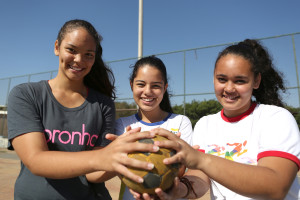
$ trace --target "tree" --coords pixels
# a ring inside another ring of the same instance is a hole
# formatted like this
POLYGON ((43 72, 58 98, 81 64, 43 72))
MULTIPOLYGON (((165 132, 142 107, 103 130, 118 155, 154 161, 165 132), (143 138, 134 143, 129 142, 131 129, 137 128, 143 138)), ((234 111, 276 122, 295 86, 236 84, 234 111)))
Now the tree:
MULTIPOLYGON (((191 103, 186 103, 185 108, 185 114, 191 121, 193 127, 194 127, 197 121, 202 117, 210 114, 214 114, 220 111, 222 108, 221 104, 218 101, 214 100, 205 100, 200 102, 200 101, 193 100, 191 103)), ((129 116, 134 114, 137 113, 137 107, 135 103, 119 102, 115 102, 117 112, 116 114, 116 118, 129 116)), ((296 108, 289 106, 284 107, 291 112, 295 118, 299 128, 300 128, 300 108, 296 108)), ((173 112, 179 114, 184 114, 184 110, 183 105, 176 105, 171 108, 173 108, 173 112)))
MULTIPOLYGON (((185 115, 190 119, 193 126, 194 128, 194 126, 198 120, 202 117, 210 114, 214 114, 220 111, 222 108, 221 104, 218 101, 214 100, 205 100, 200 102, 195 100, 194 99, 191 103, 187 103, 185 106, 185 111, 186 109, 185 115)), ((177 105, 173 107, 174 114, 175 113, 180 114, 184 114, 183 106, 181 105, 177 105)))
POLYGON ((116 112, 116 119, 120 118, 121 117, 125 117, 135 114, 137 111, 137 105, 134 103, 128 103, 124 101, 122 102, 115 102, 116 112))

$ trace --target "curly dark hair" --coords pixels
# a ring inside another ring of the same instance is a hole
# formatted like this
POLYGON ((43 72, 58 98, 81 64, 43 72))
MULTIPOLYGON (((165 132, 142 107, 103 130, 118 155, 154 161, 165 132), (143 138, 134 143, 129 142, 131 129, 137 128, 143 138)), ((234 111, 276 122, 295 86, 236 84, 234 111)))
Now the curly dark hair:
MULTIPOLYGON (((132 82, 133 84, 134 79, 137 75, 138 69, 146 65, 149 65, 159 70, 160 71, 163 78, 164 84, 167 84, 168 82, 167 73, 165 65, 162 60, 154 56, 147 56, 149 57, 144 57, 138 60, 133 67, 133 70, 130 77, 130 82, 132 82)), ((173 112, 170 101, 168 90, 167 89, 160 104, 160 108, 164 111, 171 113, 173 113, 173 112)))
POLYGON ((284 107, 284 102, 283 104, 282 98, 279 92, 286 92, 286 88, 284 84, 283 74, 275 69, 272 62, 272 59, 268 52, 266 48, 261 45, 257 40, 251 39, 245 39, 245 40, 234 45, 229 46, 219 53, 215 63, 215 67, 219 59, 224 56, 228 54, 232 54, 241 56, 247 60, 251 63, 251 68, 254 73, 255 79, 260 73, 261 77, 261 82, 259 88, 253 90, 253 95, 258 103, 273 105, 284 107))
POLYGON ((102 54, 103 52, 101 44, 102 38, 98 33, 92 24, 84 20, 75 19, 66 22, 61 28, 57 36, 58 46, 60 46, 62 41, 67 33, 79 28, 83 28, 94 38, 96 45, 96 52, 95 61, 90 72, 84 77, 84 83, 86 86, 106 95, 113 99, 117 98, 116 97, 115 92, 115 87, 114 85, 115 81, 114 76, 111 70, 104 62, 102 58, 102 54))

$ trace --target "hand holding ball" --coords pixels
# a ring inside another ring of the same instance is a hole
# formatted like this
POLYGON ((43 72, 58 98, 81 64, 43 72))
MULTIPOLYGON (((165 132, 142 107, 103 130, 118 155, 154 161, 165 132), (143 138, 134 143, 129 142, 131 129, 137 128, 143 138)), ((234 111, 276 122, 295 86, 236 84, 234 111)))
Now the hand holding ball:
MULTIPOLYGON (((141 193, 155 194, 155 188, 160 188, 165 191, 171 187, 174 181, 174 179, 179 173, 180 164, 176 164, 166 165, 163 162, 164 159, 173 156, 176 152, 172 150, 164 148, 160 148, 158 152, 153 153, 147 152, 136 152, 128 154, 128 157, 152 163, 154 164, 154 168, 148 171, 140 169, 132 168, 127 168, 132 172, 138 175, 144 179, 144 183, 137 183, 125 177, 122 177, 122 180, 126 186, 135 191, 141 193)), ((167 140, 167 138, 158 135, 153 138, 149 139, 142 139, 137 142, 154 144, 154 141, 158 141, 167 140)))

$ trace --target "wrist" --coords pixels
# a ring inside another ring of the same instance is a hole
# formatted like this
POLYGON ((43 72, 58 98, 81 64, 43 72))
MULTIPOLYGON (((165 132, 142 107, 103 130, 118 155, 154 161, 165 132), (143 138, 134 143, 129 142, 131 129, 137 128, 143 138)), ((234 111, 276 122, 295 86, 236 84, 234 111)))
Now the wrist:
POLYGON ((197 169, 203 171, 205 170, 205 167, 210 166, 211 166, 210 163, 210 155, 203 152, 199 152, 200 156, 197 158, 199 158, 198 161, 196 170, 197 169))
POLYGON ((93 172, 96 171, 106 171, 104 166, 105 164, 105 162, 104 162, 101 164, 99 164, 99 158, 104 158, 102 154, 103 154, 103 150, 101 149, 94 149, 96 150, 89 151, 92 155, 89 157, 93 158, 89 160, 89 165, 93 172))

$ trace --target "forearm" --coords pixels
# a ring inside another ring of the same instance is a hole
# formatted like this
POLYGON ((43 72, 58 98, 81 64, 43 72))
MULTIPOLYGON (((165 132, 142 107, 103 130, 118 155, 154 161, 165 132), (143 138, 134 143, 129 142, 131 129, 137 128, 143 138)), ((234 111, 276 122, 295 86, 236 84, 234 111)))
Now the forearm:
POLYGON ((89 182, 96 183, 104 182, 116 176, 116 173, 112 172, 100 171, 96 172, 94 172, 92 173, 86 174, 86 177, 89 182))
POLYGON ((39 176, 56 179, 61 179, 70 178, 78 176, 87 174, 93 172, 97 170, 101 170, 102 166, 96 166, 95 160, 93 159, 98 152, 94 151, 70 152, 46 151, 41 151, 31 155, 23 162, 32 173, 39 176))
POLYGON ((294 175, 297 171, 296 166, 290 170, 284 170, 284 168, 279 165, 275 163, 270 166, 264 164, 256 166, 243 164, 231 161, 226 159, 211 155, 205 154, 205 159, 200 159, 205 162, 202 162, 199 168, 211 178, 231 190, 242 195, 256 198, 273 199, 283 198, 286 195, 293 180, 294 175))
MULTIPOLYGON (((97 171, 95 172, 91 172, 93 173, 86 174, 86 177, 89 182, 96 183, 104 182, 116 176, 118 174, 115 172, 101 171, 97 171)), ((94 151, 95 150, 103 149, 105 147, 94 147, 94 151)))
POLYGON ((130 158, 127 157, 128 152, 134 152, 138 151, 147 152, 155 152, 159 149, 151 144, 147 144, 137 143, 136 141, 143 138, 152 138, 154 135, 148 132, 137 134, 131 134, 127 136, 121 136, 108 145, 104 148, 90 151, 73 152, 49 151, 44 134, 39 132, 31 132, 17 137, 12 140, 12 144, 19 157, 25 165, 33 174, 55 179, 62 179, 74 177, 81 175, 85 175, 93 172, 102 171, 115 172, 123 175, 134 181, 139 182, 143 180, 138 176, 128 170, 126 166, 144 169, 152 169, 154 166, 148 163, 130 158))

